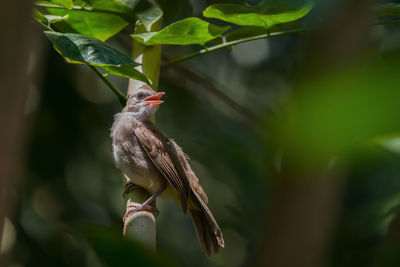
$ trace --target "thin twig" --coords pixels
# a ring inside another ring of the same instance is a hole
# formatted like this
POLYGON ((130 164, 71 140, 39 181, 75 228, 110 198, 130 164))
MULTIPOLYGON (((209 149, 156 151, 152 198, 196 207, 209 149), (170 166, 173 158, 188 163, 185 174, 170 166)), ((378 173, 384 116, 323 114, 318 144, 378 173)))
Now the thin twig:
POLYGON ((249 109, 245 107, 236 101, 217 87, 210 77, 207 77, 202 74, 193 71, 186 67, 181 64, 176 64, 178 65, 174 65, 172 69, 181 75, 182 79, 187 79, 193 82, 197 85, 201 86, 214 96, 223 102, 238 113, 244 117, 250 122, 255 123, 259 121, 259 117, 255 113, 249 109))
POLYGON ((56 32, 48 25, 47 25, 39 20, 35 18, 33 19, 42 26, 49 31, 54 32, 56 32))
POLYGON ((371 26, 387 25, 388 24, 399 24, 400 22, 400 20, 390 20, 388 21, 381 21, 372 23, 371 26))
POLYGON ((113 92, 117 97, 119 101, 122 106, 125 106, 127 98, 126 100, 126 97, 109 81, 95 66, 89 65, 88 65, 104 82, 113 92))
POLYGON ((267 38, 287 35, 304 32, 308 32, 310 30, 308 29, 303 28, 299 29, 281 32, 267 33, 237 40, 230 41, 219 44, 214 46, 208 47, 205 48, 191 54, 176 58, 169 61, 163 64, 162 67, 166 67, 170 65, 190 59, 194 57, 214 51, 225 48, 245 42, 261 39, 267 38))
MULTIPOLYGON (((242 43, 262 39, 268 38, 288 35, 311 31, 312 29, 301 28, 299 29, 279 32, 267 33, 246 38, 225 42, 224 40, 221 44, 209 47, 205 47, 205 48, 191 54, 176 58, 169 61, 163 64, 162 67, 167 67, 170 65, 190 59, 200 55, 206 54, 210 52, 225 48, 236 45, 242 43)), ((390 21, 383 21, 372 23, 371 26, 374 26, 390 24, 395 24, 400 23, 400 20, 392 20, 390 21)))

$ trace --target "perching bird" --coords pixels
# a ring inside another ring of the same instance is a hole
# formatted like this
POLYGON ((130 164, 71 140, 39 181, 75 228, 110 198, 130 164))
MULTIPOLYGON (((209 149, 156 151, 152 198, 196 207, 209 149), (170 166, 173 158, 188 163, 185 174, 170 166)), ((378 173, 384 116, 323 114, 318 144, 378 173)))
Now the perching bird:
POLYGON ((121 169, 128 181, 147 190, 152 196, 140 206, 131 208, 131 212, 143 210, 157 197, 171 197, 180 204, 184 212, 188 209, 191 216, 201 248, 210 256, 212 251, 216 254, 224 245, 223 235, 217 223, 207 205, 208 199, 200 184, 198 179, 188 163, 187 157, 179 146, 171 139, 167 137, 150 121, 150 117, 157 111, 159 105, 164 102, 160 99, 164 93, 152 90, 149 86, 145 85, 132 93, 129 97, 126 105, 121 112, 115 115, 114 121, 111 131, 111 135, 113 143, 113 152, 116 166, 121 169))

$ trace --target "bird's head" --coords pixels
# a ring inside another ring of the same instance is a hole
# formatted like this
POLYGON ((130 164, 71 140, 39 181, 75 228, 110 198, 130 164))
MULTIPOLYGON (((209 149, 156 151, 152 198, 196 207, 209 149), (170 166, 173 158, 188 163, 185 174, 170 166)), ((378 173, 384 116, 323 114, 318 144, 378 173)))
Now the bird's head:
POLYGON ((166 93, 162 92, 157 92, 153 90, 149 86, 145 85, 136 90, 129 95, 126 105, 123 111, 126 112, 130 112, 134 113, 136 118, 141 121, 145 121, 149 119, 157 110, 159 105, 165 102, 159 99, 166 93))

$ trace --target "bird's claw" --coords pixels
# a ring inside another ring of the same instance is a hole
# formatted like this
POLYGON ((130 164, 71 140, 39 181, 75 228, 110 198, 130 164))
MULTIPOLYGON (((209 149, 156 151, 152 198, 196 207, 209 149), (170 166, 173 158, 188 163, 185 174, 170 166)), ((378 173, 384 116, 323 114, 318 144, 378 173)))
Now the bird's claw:
POLYGON ((127 198, 126 197, 129 193, 134 191, 135 190, 140 188, 140 187, 130 182, 129 181, 126 185, 125 183, 124 189, 123 198, 127 198))
POLYGON ((142 211, 152 212, 151 213, 155 216, 157 217, 159 213, 158 209, 150 205, 142 205, 132 204, 127 206, 127 210, 124 216, 123 217, 123 222, 125 223, 128 218, 135 213, 142 211))

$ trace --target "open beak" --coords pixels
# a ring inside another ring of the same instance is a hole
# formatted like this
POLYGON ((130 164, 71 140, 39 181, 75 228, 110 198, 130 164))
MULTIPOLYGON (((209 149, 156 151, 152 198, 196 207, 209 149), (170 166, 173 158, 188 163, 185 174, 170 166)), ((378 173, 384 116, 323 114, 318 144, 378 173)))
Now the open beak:
POLYGON ((142 101, 148 104, 150 104, 154 106, 157 106, 165 102, 159 99, 166 93, 162 92, 158 92, 160 93, 157 93, 151 96, 146 98, 143 100, 142 101))

